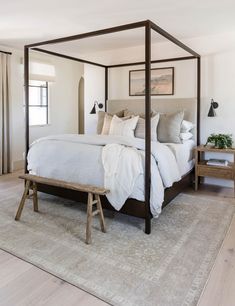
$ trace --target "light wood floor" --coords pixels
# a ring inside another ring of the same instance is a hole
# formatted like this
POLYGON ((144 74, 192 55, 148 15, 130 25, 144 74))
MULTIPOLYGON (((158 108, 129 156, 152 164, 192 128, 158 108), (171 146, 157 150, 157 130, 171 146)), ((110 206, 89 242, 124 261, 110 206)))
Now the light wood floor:
MULTIPOLYGON (((71 306, 75 305, 90 306, 98 306, 109 305, 104 302, 80 289, 61 280, 12 255, 0 250, 0 306, 37 306, 41 305, 56 306, 71 306)), ((235 306, 235 217, 234 217, 209 277, 208 281, 206 285, 199 301, 198 306, 235 306)), ((228 188, 221 188, 213 186, 201 186, 198 193, 203 195, 212 195, 220 197, 227 197, 234 202, 233 194, 233 190, 228 188)), ((17 188, 22 185, 22 181, 17 179, 18 173, 6 175, 0 177, 0 195, 8 189, 17 188)), ((187 192, 191 194, 195 193, 190 188, 187 192)))

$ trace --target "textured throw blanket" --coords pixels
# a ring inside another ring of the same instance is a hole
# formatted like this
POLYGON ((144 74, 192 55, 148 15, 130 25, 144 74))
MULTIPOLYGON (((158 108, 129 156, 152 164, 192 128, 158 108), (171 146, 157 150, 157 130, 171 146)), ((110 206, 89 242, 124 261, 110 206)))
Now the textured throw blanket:
POLYGON ((123 205, 128 197, 132 194, 137 179, 140 175, 144 173, 141 157, 137 149, 132 147, 128 147, 118 144, 109 144, 104 146, 102 154, 102 160, 104 168, 104 186, 111 191, 107 196, 108 199, 117 210, 120 210, 123 205))
MULTIPOLYGON (((127 198, 131 197, 141 201, 144 201, 144 155, 145 141, 142 139, 119 136, 87 135, 77 135, 69 134, 67 135, 58 135, 41 138, 35 141, 31 146, 28 155, 28 168, 31 173, 46 177, 59 179, 67 181, 106 187, 110 189, 109 200, 112 205, 118 210, 121 208, 127 198)), ((180 174, 173 152, 166 146, 157 142, 152 142, 151 171, 151 211, 155 217, 161 212, 161 207, 164 196, 164 187, 170 187, 176 181, 180 180, 180 174)))

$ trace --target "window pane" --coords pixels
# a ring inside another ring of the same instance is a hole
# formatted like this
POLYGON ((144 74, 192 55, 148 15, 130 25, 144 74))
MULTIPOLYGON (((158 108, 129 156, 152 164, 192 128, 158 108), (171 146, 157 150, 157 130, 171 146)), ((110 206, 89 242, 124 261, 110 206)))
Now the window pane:
POLYGON ((41 98, 40 91, 40 87, 29 87, 29 104, 32 105, 41 105, 41 98))
POLYGON ((31 87, 30 85, 29 90, 29 104, 32 105, 47 105, 47 88, 45 87, 31 87))
POLYGON ((44 81, 40 81, 30 80, 29 91, 29 124, 32 125, 44 125, 48 124, 48 83, 44 81))
POLYGON ((41 101, 42 105, 47 105, 47 88, 41 88, 41 101))
POLYGON ((48 123, 47 120, 47 107, 31 107, 33 106, 29 107, 29 125, 44 125, 48 123))

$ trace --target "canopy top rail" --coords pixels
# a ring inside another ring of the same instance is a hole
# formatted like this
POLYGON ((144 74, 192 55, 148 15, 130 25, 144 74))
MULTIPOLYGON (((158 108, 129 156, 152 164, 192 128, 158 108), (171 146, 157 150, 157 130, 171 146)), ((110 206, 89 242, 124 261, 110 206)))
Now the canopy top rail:
MULTIPOLYGON (((36 48, 36 47, 45 45, 62 43, 77 40, 103 35, 139 28, 144 27, 149 27, 153 30, 167 39, 176 45, 190 54, 192 58, 200 58, 200 55, 167 32, 153 22, 149 20, 148 20, 127 24, 122 25, 89 32, 61 38, 44 41, 39 42, 26 45, 25 48, 29 49, 31 48, 35 50, 40 52, 51 53, 51 55, 59 56, 59 53, 55 53, 42 49, 36 48)), ((67 56, 68 59, 81 61, 82 62, 108 68, 114 67, 117 65, 105 65, 88 61, 73 57, 67 56)), ((179 59, 184 60, 184 56, 179 59)), ((124 64, 120 64, 120 66, 122 65, 124 64)))
POLYGON ((79 58, 66 55, 50 51, 38 48, 32 48, 32 50, 37 51, 43 53, 45 53, 50 55, 64 58, 75 61, 81 62, 87 64, 89 64, 105 68, 108 66, 105 65, 90 61, 79 58))
POLYGON ((150 21, 139 21, 141 22, 136 22, 134 23, 117 26, 89 32, 84 33, 66 37, 61 37, 61 38, 44 41, 27 45, 25 46, 29 48, 45 45, 61 43, 70 41, 83 39, 87 38, 92 37, 109 34, 122 31, 129 30, 146 26, 146 24, 150 21))
POLYGON ((13 54, 10 52, 0 50, 0 53, 11 55, 13 54))

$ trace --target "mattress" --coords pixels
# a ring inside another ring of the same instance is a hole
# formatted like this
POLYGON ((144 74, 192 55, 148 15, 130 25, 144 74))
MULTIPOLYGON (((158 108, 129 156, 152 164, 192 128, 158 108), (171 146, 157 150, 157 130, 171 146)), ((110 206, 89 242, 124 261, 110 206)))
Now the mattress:
POLYGON ((166 145, 170 148, 174 155, 176 159, 177 163, 181 176, 185 175, 188 172, 193 168, 195 163, 193 150, 196 145, 194 141, 195 140, 188 140, 183 143, 179 144, 173 143, 166 143, 166 145))

